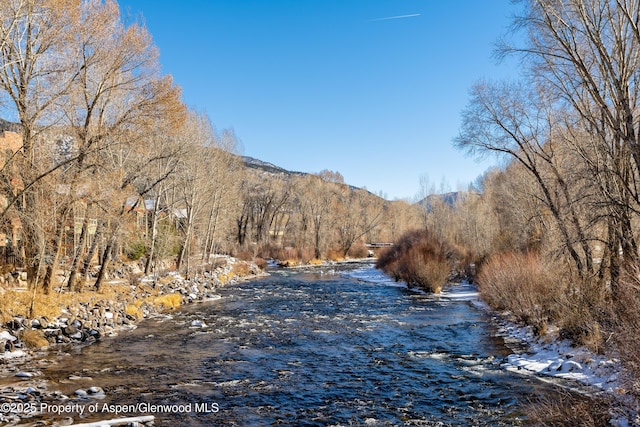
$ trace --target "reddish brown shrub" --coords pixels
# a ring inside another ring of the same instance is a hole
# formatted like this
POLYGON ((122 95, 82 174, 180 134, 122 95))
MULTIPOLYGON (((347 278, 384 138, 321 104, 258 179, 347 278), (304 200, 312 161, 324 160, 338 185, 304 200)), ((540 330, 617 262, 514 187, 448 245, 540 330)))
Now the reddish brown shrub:
POLYGON ((381 253, 376 263, 376 267, 382 270, 398 281, 404 281, 410 286, 417 286, 432 292, 440 292, 451 272, 455 257, 454 253, 450 246, 436 238, 432 233, 426 230, 419 230, 406 233, 391 247, 381 253))
POLYGON ((251 252, 247 251, 239 251, 235 254, 235 258, 245 261, 250 261, 253 259, 253 255, 251 252))
POLYGON ((537 333, 544 331, 548 323, 560 318, 565 293, 560 275, 555 272, 555 267, 552 262, 544 260, 536 253, 522 253, 504 252, 491 257, 482 267, 477 277, 477 281, 482 295, 486 302, 498 310, 508 310, 519 320, 533 327, 537 333))
POLYGON ((614 312, 612 316, 613 321, 611 337, 621 358, 631 377, 630 384, 628 388, 635 396, 640 396, 640 334, 637 333, 640 329, 640 290, 640 266, 633 266, 624 270, 614 290, 613 305, 614 312))
POLYGON ((355 258, 364 258, 368 257, 369 251, 365 244, 361 242, 358 242, 351 247, 348 253, 348 256, 355 258))
POLYGON ((267 265, 267 261, 263 258, 258 257, 254 259, 255 264, 257 265, 259 269, 264 270, 266 269, 267 265))

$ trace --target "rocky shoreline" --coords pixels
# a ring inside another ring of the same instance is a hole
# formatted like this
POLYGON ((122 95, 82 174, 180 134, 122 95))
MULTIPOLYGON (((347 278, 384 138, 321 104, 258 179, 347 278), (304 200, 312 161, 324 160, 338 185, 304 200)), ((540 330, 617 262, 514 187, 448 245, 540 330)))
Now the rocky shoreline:
MULTIPOLYGON (((49 423, 45 420, 48 414, 73 413, 77 415, 79 411, 72 411, 74 404, 81 408, 92 402, 96 402, 105 397, 104 391, 99 387, 78 388, 71 397, 58 391, 50 390, 39 369, 38 364, 45 368, 47 363, 46 355, 69 346, 81 346, 93 344, 104 337, 117 335, 120 331, 133 328, 142 320, 160 315, 180 305, 213 300, 220 298, 216 291, 221 286, 264 275, 263 271, 254 264, 225 257, 224 262, 215 268, 205 270, 188 280, 175 273, 170 273, 161 278, 155 277, 138 277, 137 282, 129 285, 130 292, 117 298, 103 299, 93 302, 79 302, 63 309, 61 315, 54 318, 40 317, 33 318, 15 317, 0 327, 0 379, 4 380, 0 387, 0 425, 69 425, 77 421, 70 416, 56 423, 49 423), (47 340, 48 346, 38 350, 29 350, 23 338, 26 331, 36 331, 47 340), (35 364, 31 363, 36 355, 40 358, 35 364)), ((72 382, 83 378, 68 378, 72 382)))

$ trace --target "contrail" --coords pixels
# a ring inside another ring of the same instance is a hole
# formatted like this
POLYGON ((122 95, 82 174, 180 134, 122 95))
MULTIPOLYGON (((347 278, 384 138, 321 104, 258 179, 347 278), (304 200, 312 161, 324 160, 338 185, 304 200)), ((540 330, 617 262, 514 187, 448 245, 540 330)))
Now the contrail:
POLYGON ((373 19, 368 22, 380 21, 384 20, 401 19, 405 18, 416 17, 422 15, 419 13, 414 14, 402 15, 386 17, 374 19, 373 19))

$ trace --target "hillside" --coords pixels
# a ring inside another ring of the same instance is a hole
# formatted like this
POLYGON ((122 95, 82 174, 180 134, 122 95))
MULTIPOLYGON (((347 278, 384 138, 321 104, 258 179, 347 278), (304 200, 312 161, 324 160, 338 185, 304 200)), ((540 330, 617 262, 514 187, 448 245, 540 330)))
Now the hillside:
POLYGON ((272 174, 282 174, 290 176, 302 176, 307 175, 306 173, 294 171, 290 171, 275 165, 271 163, 260 160, 252 157, 246 156, 240 156, 243 162, 247 168, 253 169, 266 172, 272 174))
POLYGON ((444 204, 448 206, 453 207, 461 200, 473 194, 478 195, 478 193, 473 193, 465 191, 458 191, 454 192, 450 192, 441 194, 433 194, 429 195, 416 203, 418 205, 422 207, 427 209, 428 213, 432 211, 434 205, 440 204, 444 204))

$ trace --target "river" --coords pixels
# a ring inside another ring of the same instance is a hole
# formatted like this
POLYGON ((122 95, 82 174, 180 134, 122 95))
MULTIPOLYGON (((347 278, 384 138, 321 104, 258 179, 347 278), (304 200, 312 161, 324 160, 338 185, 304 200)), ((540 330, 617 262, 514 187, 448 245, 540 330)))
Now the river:
MULTIPOLYGON (((253 426, 276 425, 309 426, 393 426, 397 425, 478 426, 522 425, 523 409, 534 393, 550 393, 552 388, 531 377, 503 370, 504 357, 513 351, 506 346, 487 314, 470 302, 478 297, 470 284, 457 284, 439 296, 423 294, 391 282, 369 264, 354 264, 346 266, 303 270, 274 270, 269 277, 220 288, 220 300, 188 306, 168 316, 145 321, 136 329, 87 347, 68 349, 42 372, 52 388, 72 395, 75 389, 98 385, 107 393, 84 421, 113 418, 142 415, 141 410, 155 414, 157 425, 198 426, 253 426)), ((80 401, 87 406, 94 401, 80 401)))

